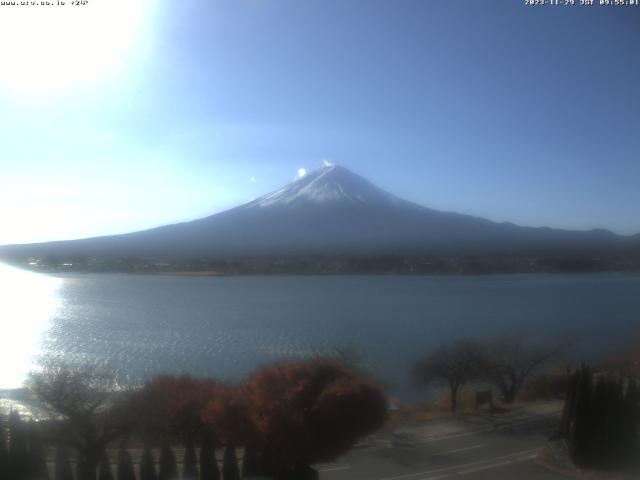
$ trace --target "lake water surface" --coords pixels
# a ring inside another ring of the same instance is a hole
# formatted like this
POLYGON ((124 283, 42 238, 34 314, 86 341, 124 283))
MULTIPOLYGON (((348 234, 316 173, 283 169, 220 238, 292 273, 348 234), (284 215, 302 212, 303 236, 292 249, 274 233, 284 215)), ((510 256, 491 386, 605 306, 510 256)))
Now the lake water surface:
POLYGON ((2 364, 0 387, 16 387, 39 354, 60 355, 74 362, 97 361, 109 363, 133 381, 160 372, 185 372, 238 380, 259 365, 270 361, 345 350, 356 352, 368 369, 387 383, 392 392, 406 397, 410 367, 417 358, 442 344, 458 338, 489 339, 504 332, 523 332, 538 342, 550 343, 568 339, 577 341, 574 357, 589 357, 635 341, 640 330, 640 275, 622 274, 566 275, 424 276, 293 276, 271 277, 190 277, 113 274, 80 274, 38 275, 0 266, 0 317, 11 346, 0 353, 2 364))

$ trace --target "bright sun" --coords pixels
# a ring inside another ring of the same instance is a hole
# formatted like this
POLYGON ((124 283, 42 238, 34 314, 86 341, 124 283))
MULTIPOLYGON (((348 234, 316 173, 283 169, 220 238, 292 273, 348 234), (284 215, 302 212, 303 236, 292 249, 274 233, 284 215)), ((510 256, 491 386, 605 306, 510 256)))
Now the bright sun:
POLYGON ((147 8, 148 0, 90 0, 84 5, 77 5, 70 1, 49 0, 45 3, 38 0, 34 6, 31 2, 15 1, 17 5, 1 7, 0 22, 0 58, 2 62, 1 88, 13 94, 39 95, 94 81, 119 69, 126 63, 128 50, 141 32, 144 14, 148 13, 147 8))

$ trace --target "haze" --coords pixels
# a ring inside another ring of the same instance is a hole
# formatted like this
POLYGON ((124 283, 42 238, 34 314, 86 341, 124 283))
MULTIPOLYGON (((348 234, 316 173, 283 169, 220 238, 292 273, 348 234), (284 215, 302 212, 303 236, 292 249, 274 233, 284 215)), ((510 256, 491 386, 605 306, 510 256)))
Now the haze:
POLYGON ((121 233, 201 217, 251 200, 328 161, 353 169, 388 191, 429 207, 526 225, 586 229, 602 227, 624 234, 640 232, 638 177, 640 91, 635 84, 640 71, 636 48, 640 34, 640 8, 528 8, 514 1, 478 2, 207 1, 169 2, 95 0, 86 6, 55 11, 4 7, 0 19, 0 54, 3 61, 0 101, 0 245, 121 233))

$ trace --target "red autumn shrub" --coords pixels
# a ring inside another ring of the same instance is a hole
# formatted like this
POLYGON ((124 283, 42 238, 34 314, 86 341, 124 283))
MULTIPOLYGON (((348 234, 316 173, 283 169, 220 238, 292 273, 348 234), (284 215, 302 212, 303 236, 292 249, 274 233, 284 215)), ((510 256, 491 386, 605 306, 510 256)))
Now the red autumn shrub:
POLYGON ((228 385, 218 385, 214 395, 206 402, 201 412, 201 419, 207 427, 215 432, 217 437, 229 444, 236 445, 247 444, 253 435, 253 429, 250 421, 246 399, 241 389, 228 385))
POLYGON ((386 399, 380 387, 350 370, 344 365, 334 360, 317 359, 302 363, 282 363, 261 369, 247 382, 242 391, 256 434, 256 447, 260 449, 267 460, 280 469, 332 460, 349 451, 359 439, 379 429, 385 422, 387 415, 386 399))
POLYGON ((172 435, 185 435, 190 436, 201 432, 206 427, 201 419, 201 412, 206 403, 216 396, 217 384, 213 379, 199 379, 186 375, 177 376, 167 375, 161 375, 153 379, 145 385, 134 399, 139 416, 138 420, 143 431, 149 434, 172 435))

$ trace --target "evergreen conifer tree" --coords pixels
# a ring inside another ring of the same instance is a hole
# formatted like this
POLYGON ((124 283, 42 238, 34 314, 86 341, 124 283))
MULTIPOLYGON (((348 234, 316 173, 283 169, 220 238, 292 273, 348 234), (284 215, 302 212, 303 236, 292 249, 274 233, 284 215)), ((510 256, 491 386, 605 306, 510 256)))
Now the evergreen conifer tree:
POLYGON ((628 445, 626 441, 626 432, 628 420, 624 406, 624 401, 623 384, 620 378, 611 378, 608 383, 607 402, 607 409, 606 416, 608 423, 604 438, 597 439, 604 453, 603 464, 613 466, 619 465, 626 460, 628 453, 628 445))
POLYGON ((6 440, 5 426, 4 417, 0 416, 0 479, 9 478, 9 467, 8 450, 6 440))
POLYGON ((139 466, 139 476, 140 480, 157 480, 158 478, 155 467, 155 463, 150 445, 146 444, 143 452, 139 466))
POLYGON ((118 480, 136 480, 134 468, 130 453, 128 451, 124 443, 120 446, 118 454, 117 475, 118 480))
POLYGON ((49 480, 49 474, 46 461, 46 455, 36 423, 31 419, 28 425, 29 467, 29 480, 49 480))
POLYGON ((245 446, 242 462, 242 476, 245 477, 256 476, 260 474, 260 469, 258 452, 254 448, 245 446))
POLYGON ((178 478, 176 457, 171 447, 167 441, 165 441, 162 446, 160 454, 159 464, 159 471, 158 480, 175 480, 178 478))
POLYGON ((593 416, 591 410, 591 403, 593 392, 593 382, 591 370, 587 365, 582 365, 577 377, 576 388, 574 414, 570 431, 570 437, 571 453, 572 457, 577 463, 582 464, 588 463, 592 448, 593 416))
POLYGON ((640 419, 640 394, 637 383, 633 379, 626 381, 618 375, 609 374, 599 379, 594 390, 593 383, 593 375, 589 366, 583 365, 579 372, 574 375, 570 384, 560 429, 562 437, 567 439, 573 461, 578 465, 597 468, 618 467, 633 459, 637 454, 637 436, 640 419))
POLYGON ((73 474, 70 461, 67 450, 64 446, 59 445, 56 449, 55 465, 54 474, 54 480, 74 480, 73 474))
POLYGON ((206 436, 204 440, 200 452, 200 480, 220 480, 220 473, 217 460, 215 454, 215 447, 213 442, 210 437, 206 436))
POLYGON ((9 416, 8 424, 9 428, 9 477, 13 480, 27 480, 29 475, 29 458, 27 432, 26 426, 17 412, 12 411, 9 416))
POLYGON ((565 402, 563 409, 559 430, 559 434, 560 438, 569 439, 571 434, 572 423, 575 416, 576 398, 577 386, 579 375, 577 372, 571 373, 567 370, 567 390, 565 402))
POLYGON ((182 479, 185 480, 197 480, 198 478, 197 458, 193 441, 189 438, 186 442, 184 453, 182 479))
POLYGON ((114 480, 113 474, 111 468, 111 463, 106 450, 103 450, 98 468, 98 480, 114 480))
POLYGON ((240 480, 240 475, 238 467, 236 452, 235 447, 231 445, 227 445, 224 452, 223 467, 223 480, 240 480))
POLYGON ((625 395, 624 408, 628 419, 625 437, 628 445, 631 452, 636 452, 638 445, 638 437, 637 433, 640 426, 640 390, 635 378, 629 379, 625 395))
POLYGON ((601 443, 605 443, 605 448, 609 449, 608 441, 603 442, 599 439, 604 439, 608 437, 610 426, 610 419, 609 400, 610 386, 608 381, 601 377, 597 382, 590 402, 589 429, 588 447, 583 456, 588 457, 589 461, 598 464, 602 463, 603 458, 607 456, 608 452, 603 451, 601 443))

